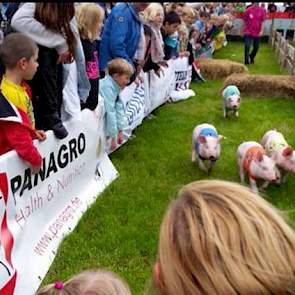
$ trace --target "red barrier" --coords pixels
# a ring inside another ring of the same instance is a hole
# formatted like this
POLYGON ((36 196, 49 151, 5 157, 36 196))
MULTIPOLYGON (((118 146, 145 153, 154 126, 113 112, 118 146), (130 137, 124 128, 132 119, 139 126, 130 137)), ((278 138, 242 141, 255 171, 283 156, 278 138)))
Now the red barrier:
MULTIPOLYGON (((295 13, 290 12, 274 12, 272 13, 267 13, 266 19, 273 19, 277 18, 280 19, 295 19, 295 13)), ((236 18, 243 18, 244 13, 236 12, 234 14, 236 18)))

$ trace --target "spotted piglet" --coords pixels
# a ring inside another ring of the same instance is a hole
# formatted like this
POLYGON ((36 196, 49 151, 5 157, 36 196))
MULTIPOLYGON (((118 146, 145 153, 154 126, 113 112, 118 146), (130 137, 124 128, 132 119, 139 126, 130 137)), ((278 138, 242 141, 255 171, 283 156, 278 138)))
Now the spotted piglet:
POLYGON ((192 162, 195 162, 197 160, 200 169, 206 172, 209 172, 216 162, 220 156, 221 149, 220 145, 220 141, 224 138, 222 135, 218 135, 216 128, 212 125, 205 123, 196 126, 193 132, 192 137, 192 162), (207 161, 210 163, 208 168, 205 163, 207 161))
POLYGON ((284 137, 283 134, 275 130, 268 130, 264 135, 261 141, 261 143, 265 150, 267 155, 273 159, 280 170, 281 174, 281 179, 280 183, 285 181, 287 173, 290 172, 295 174, 295 154, 293 149, 289 146, 284 137))
POLYGON ((222 93, 223 101, 223 107, 224 117, 226 118, 230 112, 234 113, 237 118, 239 115, 238 111, 240 107, 241 98, 239 88, 234 85, 229 85, 224 89, 222 93))
POLYGON ((280 173, 274 161, 269 157, 265 154, 265 150, 263 148, 259 143, 252 141, 248 141, 240 144, 237 150, 237 157, 241 182, 245 184, 245 172, 248 174, 249 178, 250 187, 254 192, 258 193, 257 180, 263 180, 264 182, 261 188, 266 188, 269 182, 275 182, 279 181, 280 177, 280 173))

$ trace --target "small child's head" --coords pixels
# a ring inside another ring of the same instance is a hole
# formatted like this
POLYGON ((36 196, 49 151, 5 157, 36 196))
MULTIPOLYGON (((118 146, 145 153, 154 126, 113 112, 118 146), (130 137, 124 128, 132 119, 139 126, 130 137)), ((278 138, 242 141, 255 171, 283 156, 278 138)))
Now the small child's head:
POLYGON ((108 73, 118 84, 122 89, 128 85, 130 81, 131 76, 133 75, 134 71, 133 67, 131 66, 129 62, 122 58, 115 58, 108 63, 108 73))
POLYGON ((192 7, 186 6, 184 6, 183 9, 182 17, 182 21, 188 26, 191 26, 195 21, 196 15, 195 11, 192 7))
POLYGON ((176 32, 178 27, 181 23, 181 19, 177 13, 172 11, 165 15, 164 23, 163 24, 163 28, 164 28, 167 35, 171 35, 175 33, 176 32))
POLYGON ((37 295, 82 295, 86 294, 101 295, 131 295, 131 292, 127 284, 118 276, 112 272, 104 270, 87 270, 73 277, 64 283, 58 282, 54 284, 50 284, 41 288, 37 293, 37 295))
POLYGON ((143 11, 144 20, 148 22, 154 22, 157 26, 161 27, 163 25, 164 17, 164 11, 163 6, 158 3, 152 3, 143 11))
POLYGON ((282 217, 268 202, 245 187, 238 184, 225 181, 213 180, 204 180, 188 184, 181 189, 176 200, 171 203, 162 221, 159 238, 158 261, 154 268, 154 282, 159 294, 197 295, 206 294, 293 294, 295 285, 295 233, 282 217))
POLYGON ((205 11, 201 11, 199 14, 199 19, 203 22, 208 22, 210 19, 210 15, 209 13, 205 11))
POLYGON ((100 32, 103 23, 104 17, 104 11, 98 4, 92 3, 82 3, 77 7, 76 14, 77 21, 80 34, 81 37, 88 40, 93 41, 97 38, 100 32))
POLYGON ((32 39, 25 35, 21 33, 11 33, 5 37, 1 45, 0 50, 0 57, 7 73, 9 71, 13 71, 17 72, 20 79, 31 80, 34 76, 37 70, 38 66, 38 47, 36 43, 32 39))

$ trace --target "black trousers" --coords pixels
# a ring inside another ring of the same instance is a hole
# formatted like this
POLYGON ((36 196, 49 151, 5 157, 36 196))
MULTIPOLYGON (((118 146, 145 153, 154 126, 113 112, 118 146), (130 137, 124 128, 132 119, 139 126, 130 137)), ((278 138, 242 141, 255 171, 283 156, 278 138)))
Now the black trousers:
POLYGON ((244 38, 244 50, 245 64, 249 64, 255 61, 254 60, 259 48, 259 45, 260 37, 254 37, 247 35, 245 35, 244 38), (250 49, 252 45, 253 43, 253 49, 250 54, 250 49))
POLYGON ((32 99, 37 129, 50 130, 53 126, 62 122, 60 113, 62 101, 62 64, 57 64, 58 55, 56 51, 39 45, 39 55, 38 59, 39 65, 38 69, 33 79, 29 83, 32 89, 33 95, 33 99, 32 99))

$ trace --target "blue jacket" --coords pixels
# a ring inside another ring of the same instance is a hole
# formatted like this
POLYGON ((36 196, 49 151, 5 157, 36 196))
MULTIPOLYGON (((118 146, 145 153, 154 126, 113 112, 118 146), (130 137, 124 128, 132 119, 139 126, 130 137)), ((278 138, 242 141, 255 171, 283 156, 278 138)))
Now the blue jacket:
POLYGON ((126 126, 125 121, 125 115, 123 102, 118 97, 121 90, 117 83, 110 75, 106 75, 100 82, 100 86, 99 91, 100 94, 103 98, 106 112, 105 116, 106 134, 107 137, 111 137, 113 138, 117 136, 119 130, 123 130, 123 127, 126 126))
POLYGON ((105 70, 109 61, 113 59, 118 57, 126 59, 133 66, 133 58, 137 49, 140 38, 141 32, 141 23, 136 12, 131 4, 127 3, 120 3, 115 6, 112 10, 104 26, 102 37, 100 45, 100 50, 99 54, 100 58, 99 63, 100 70, 105 70))

